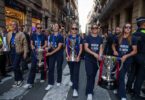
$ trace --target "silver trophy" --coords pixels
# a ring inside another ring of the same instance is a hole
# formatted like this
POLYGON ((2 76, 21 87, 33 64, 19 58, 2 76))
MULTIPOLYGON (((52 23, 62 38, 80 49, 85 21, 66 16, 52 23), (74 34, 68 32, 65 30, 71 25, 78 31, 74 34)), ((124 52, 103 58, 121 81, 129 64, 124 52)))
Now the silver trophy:
POLYGON ((101 82, 100 80, 99 85, 105 88, 110 89, 114 89, 116 85, 116 78, 115 73, 117 66, 116 68, 116 63, 118 59, 116 58, 118 57, 112 56, 106 56, 103 58, 104 60, 102 71, 101 82))
POLYGON ((37 55, 38 63, 37 64, 40 68, 43 64, 44 66, 44 62, 42 61, 44 57, 43 55, 44 53, 44 49, 40 48, 38 48, 37 51, 37 55))
POLYGON ((41 48, 41 41, 39 44, 36 40, 35 43, 38 47, 37 46, 37 51, 35 52, 37 52, 36 56, 38 61, 37 64, 40 68, 42 65, 44 65, 43 58, 44 60, 44 54, 43 56, 44 52, 44 49, 41 48))
POLYGON ((70 47, 69 45, 70 51, 70 57, 69 61, 75 62, 77 57, 77 54, 75 48, 76 40, 75 39, 71 39, 70 42, 70 47))
POLYGON ((9 48, 7 42, 6 37, 3 37, 3 52, 8 52, 9 50, 9 48))

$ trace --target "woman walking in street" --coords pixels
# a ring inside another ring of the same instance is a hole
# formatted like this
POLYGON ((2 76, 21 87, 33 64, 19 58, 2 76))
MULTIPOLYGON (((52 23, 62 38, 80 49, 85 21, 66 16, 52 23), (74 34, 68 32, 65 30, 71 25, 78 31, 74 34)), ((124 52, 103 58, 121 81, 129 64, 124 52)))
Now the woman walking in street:
POLYGON ((119 56, 117 57, 121 57, 121 61, 123 64, 123 65, 119 73, 119 82, 118 86, 119 85, 118 90, 119 98, 120 96, 121 100, 127 100, 126 94, 125 83, 125 78, 126 74, 131 66, 132 62, 132 57, 133 59, 132 55, 133 57, 137 52, 137 44, 136 40, 132 35, 132 30, 131 32, 132 27, 130 23, 129 25, 127 22, 123 28, 123 32, 117 37, 119 38, 116 38, 113 45, 113 49, 114 55, 119 56), (118 45, 117 47, 115 46, 118 45))
POLYGON ((98 31, 98 25, 94 24, 93 24, 91 28, 91 32, 90 35, 87 36, 85 40, 85 49, 86 53, 85 58, 85 64, 87 77, 87 81, 86 90, 87 100, 92 100, 94 86, 95 84, 95 79, 98 69, 99 66, 96 65, 98 65, 97 62, 99 60, 99 56, 101 56, 103 52, 103 48, 102 47, 103 41, 102 37, 99 36, 98 31))
POLYGON ((71 79, 70 85, 72 85, 73 91, 73 97, 78 97, 79 77, 80 63, 80 59, 82 51, 82 40, 79 34, 77 34, 78 29, 77 24, 74 23, 73 25, 72 23, 71 32, 67 38, 66 41, 66 55, 67 55, 66 59, 67 59, 70 70, 70 81, 71 79), (73 56, 73 52, 75 53, 73 56), (74 59, 74 60, 72 59, 73 57, 74 59), (74 47, 74 52, 73 50, 74 47))

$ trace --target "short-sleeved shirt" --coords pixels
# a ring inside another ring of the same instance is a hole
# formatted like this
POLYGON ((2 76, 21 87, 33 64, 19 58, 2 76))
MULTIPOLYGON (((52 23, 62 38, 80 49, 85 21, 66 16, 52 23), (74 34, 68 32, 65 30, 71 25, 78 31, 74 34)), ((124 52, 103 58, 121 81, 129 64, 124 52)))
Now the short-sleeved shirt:
MULTIPOLYGON (((99 54, 100 48, 100 47, 103 43, 103 41, 102 37, 98 36, 97 37, 93 37, 90 35, 86 37, 84 41, 84 43, 88 43, 88 48, 92 51, 98 54, 99 54)), ((93 61, 96 61, 96 58, 92 55, 86 52, 85 57, 88 58, 93 61)))
MULTIPOLYGON (((57 48, 59 44, 60 43, 64 43, 63 38, 64 37, 60 34, 59 33, 56 37, 53 33, 52 35, 51 33, 49 41, 52 47, 50 48, 53 50, 57 48)), ((56 53, 63 54, 63 47, 56 53)))
POLYGON ((119 56, 120 57, 121 57, 129 53, 133 50, 132 46, 137 46, 137 41, 135 37, 132 37, 131 40, 131 45, 129 42, 127 38, 123 38, 121 43, 119 43, 119 39, 117 37, 115 40, 115 44, 118 45, 117 52, 118 50, 119 56))
POLYGON ((35 48, 39 48, 40 46, 44 46, 45 45, 45 41, 47 41, 47 39, 45 35, 43 34, 37 35, 39 34, 33 33, 31 37, 31 41, 33 41, 33 46, 34 44, 35 48))
POLYGON ((83 44, 82 38, 78 35, 77 34, 74 38, 72 35, 69 35, 66 40, 66 44, 68 52, 69 54, 71 50, 70 45, 71 41, 75 41, 75 50, 78 56, 80 49, 80 44, 83 44))

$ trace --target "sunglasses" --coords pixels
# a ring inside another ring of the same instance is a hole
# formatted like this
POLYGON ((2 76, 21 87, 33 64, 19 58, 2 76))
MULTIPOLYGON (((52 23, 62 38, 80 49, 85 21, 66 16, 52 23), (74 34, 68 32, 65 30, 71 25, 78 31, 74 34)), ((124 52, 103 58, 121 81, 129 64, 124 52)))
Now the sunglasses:
POLYGON ((98 29, 98 27, 92 27, 91 29, 93 30, 94 29, 98 29))
POLYGON ((37 27, 37 29, 42 29, 42 27, 37 27))
POLYGON ((72 30, 78 30, 78 28, 72 28, 72 30))
POLYGON ((126 29, 131 29, 131 26, 125 26, 126 29))

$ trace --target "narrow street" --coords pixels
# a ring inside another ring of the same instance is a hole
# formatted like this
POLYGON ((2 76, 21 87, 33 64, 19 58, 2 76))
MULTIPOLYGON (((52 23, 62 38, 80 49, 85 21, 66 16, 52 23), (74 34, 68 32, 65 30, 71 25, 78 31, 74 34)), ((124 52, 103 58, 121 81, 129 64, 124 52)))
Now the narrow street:
POLYGON ((145 0, 0 0, 0 100, 145 100, 145 0), (115 87, 117 91, 101 88, 103 82, 104 87, 115 87), (44 81, 46 72, 49 76, 47 75, 44 81), (101 86, 100 86, 96 83, 101 83, 101 86), (95 80, 95 86, 93 85, 95 80), (39 66, 39 68, 35 67, 39 66))
MULTIPOLYGON (((27 90, 22 87, 18 88, 12 88, 12 85, 14 81, 13 77, 11 77, 3 79, 1 83, 0 84, 0 100, 34 100, 86 100, 85 91, 86 81, 86 77, 84 61, 82 61, 80 69, 80 74, 79 91, 79 97, 77 98, 73 98, 72 95, 72 90, 69 85, 70 78, 69 77, 69 71, 68 64, 67 66, 65 61, 63 65, 64 70, 63 71, 63 78, 62 83, 60 87, 57 87, 55 84, 54 86, 50 91, 46 91, 44 90, 47 85, 47 81, 44 83, 40 83, 40 78, 39 80, 40 75, 38 73, 36 76, 34 87, 31 89, 29 89, 27 90)), ((94 95, 93 100, 119 100, 116 95, 114 95, 112 91, 104 89, 96 85, 94 91, 94 95)), ((24 75, 24 85, 26 84, 26 80, 28 76, 28 72, 27 71, 24 75)), ((97 82, 97 78, 96 76, 96 80, 97 82)), ((12 73, 9 74, 13 75, 12 73)), ((132 99, 127 99, 130 100, 132 99)))

